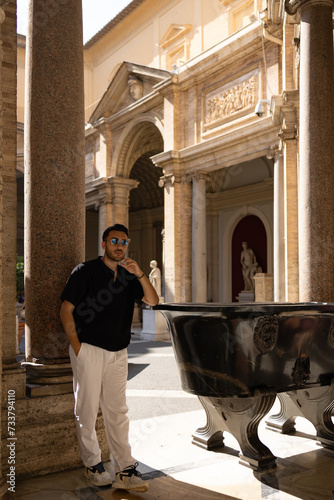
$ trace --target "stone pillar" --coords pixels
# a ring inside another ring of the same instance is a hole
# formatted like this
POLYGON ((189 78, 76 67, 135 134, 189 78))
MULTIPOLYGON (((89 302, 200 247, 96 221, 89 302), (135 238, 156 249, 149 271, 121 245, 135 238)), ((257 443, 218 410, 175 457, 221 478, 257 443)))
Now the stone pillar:
POLYGON ((139 184, 139 182, 133 179, 118 177, 112 177, 108 178, 97 179, 94 183, 94 187, 99 187, 99 198, 100 202, 99 207, 99 247, 101 255, 102 249, 101 243, 103 233, 106 228, 116 223, 119 223, 129 227, 129 199, 131 189, 136 188, 139 184))
MULTIPOLYGON (((0 360, 0 372, 3 372, 6 360, 13 363, 15 356, 12 347, 13 342, 7 342, 10 338, 15 344, 15 336, 13 326, 13 320, 15 323, 15 283, 16 235, 16 220, 11 217, 16 199, 16 192, 12 189, 17 187, 13 179, 13 172, 15 176, 15 161, 13 170, 13 161, 6 165, 6 156, 10 155, 10 145, 16 145, 16 140, 8 142, 9 148, 4 146, 4 138, 9 131, 4 129, 6 112, 4 105, 8 99, 16 99, 16 84, 8 86, 8 70, 12 69, 16 62, 16 53, 11 52, 11 57, 6 61, 7 75, 3 63, 5 59, 4 54, 3 39, 6 38, 6 28, 3 24, 6 19, 5 11, 0 7, 0 30, 1 35, 0 42, 0 224, 0 336, 3 354, 0 360), (9 234, 4 232, 5 227, 10 228, 9 234), (9 214, 6 202, 10 202, 9 214), (2 95, 6 87, 6 96, 2 95), (7 235, 10 241, 7 243, 7 235), (9 194, 10 198, 6 200, 9 194), (4 350, 6 347, 6 356, 4 350)), ((2 463, 6 461, 8 448, 1 446, 0 473, 0 499, 12 498, 8 490, 11 485, 7 483, 8 477, 3 477, 2 463)), ((8 418, 6 399, 9 393, 5 383, 5 389, 1 388, 0 396, 1 400, 1 407, 6 409, 1 416, 7 418, 1 428, 6 430, 8 418)), ((16 0, 10 4, 10 10, 15 14, 11 17, 16 18, 16 0)), ((1 433, 2 442, 10 443, 6 439, 9 435, 1 433)), ((16 107, 14 102, 13 112, 16 119, 16 107)), ((15 393, 15 385, 9 388, 15 393)), ((13 43, 12 49, 15 47, 13 43)))
POLYGON ((162 167, 166 173, 159 181, 159 186, 165 188, 164 199, 164 233, 165 237, 164 244, 164 290, 166 302, 191 302, 192 291, 191 290, 191 274, 192 270, 191 263, 191 226, 192 222, 191 209, 192 202, 191 183, 187 182, 186 179, 179 174, 179 169, 178 162, 172 159, 174 152, 169 152, 158 155, 153 159, 155 164, 162 167))
POLYGON ((207 175, 202 173, 198 173, 192 176, 192 302, 207 302, 207 242, 206 219, 206 181, 207 175))
POLYGON ((282 63, 282 70, 283 90, 295 90, 296 88, 294 77, 295 55, 295 48, 293 43, 295 35, 295 24, 288 22, 290 21, 289 16, 287 16, 283 25, 283 40, 282 63))
POLYGON ((299 230, 299 279, 300 301, 317 301, 334 302, 334 261, 333 257, 334 239, 334 187, 333 164, 334 150, 333 79, 333 49, 332 0, 299 0, 286 3, 285 8, 290 15, 299 11, 301 20, 300 59, 300 147, 299 230))
MULTIPOLYGON (((292 91, 283 91, 282 95, 273 98, 274 104, 273 109, 274 119, 278 118, 282 126, 279 135, 280 139, 280 145, 277 150, 282 149, 283 155, 283 166, 284 174, 283 178, 284 190, 284 208, 280 207, 281 212, 284 216, 284 274, 285 288, 284 293, 280 287, 280 300, 291 302, 299 302, 298 257, 298 141, 297 137, 298 109, 299 95, 297 90, 292 91)), ((282 176, 278 182, 275 176, 276 188, 282 180, 282 176)), ((276 269, 275 279, 278 272, 283 271, 280 265, 280 270, 276 269)), ((272 149, 270 155, 274 156, 277 152, 272 149)), ((276 237, 276 242, 281 236, 281 231, 276 237)), ((282 223, 278 219, 278 213, 276 223, 282 223)), ((276 225, 276 230, 283 231, 277 227, 280 227, 276 225)), ((282 200, 277 192, 278 199, 282 200)))
POLYGON ((298 145, 296 140, 287 140, 283 143, 284 159, 284 188, 285 192, 284 203, 284 233, 285 237, 284 241, 285 249, 285 301, 290 302, 298 302, 299 298, 299 257, 298 253, 299 249, 298 226, 298 167, 297 163, 298 149, 298 145))
POLYGON ((52 10, 44 0, 31 0, 30 5, 29 33, 27 39, 25 141, 25 279, 26 305, 26 355, 31 376, 37 384, 59 383, 63 374, 68 374, 68 386, 70 386, 70 366, 68 362, 68 343, 60 321, 59 312, 61 304, 60 295, 73 267, 85 259, 85 162, 83 63, 82 24, 82 11, 81 0, 56 2, 52 10))
POLYGON ((274 302, 285 302, 285 255, 284 220, 284 165, 282 153, 278 146, 273 146, 267 157, 274 159, 274 207, 273 211, 274 215, 274 233, 273 237, 274 249, 273 253, 274 263, 274 302))
POLYGON ((267 273, 256 273, 254 277, 254 282, 255 302, 273 302, 273 276, 267 273))
POLYGON ((3 231, 6 236, 3 242, 3 255, 4 259, 3 276, 3 285, 4 289, 2 354, 4 369, 12 370, 17 368, 16 359, 16 340, 15 336, 16 326, 16 254, 17 236, 16 232, 17 220, 17 196, 16 173, 17 137, 17 119, 16 108, 17 94, 16 83, 17 61, 16 14, 16 0, 11 0, 4 8, 6 16, 1 27, 2 53, 2 86, 3 92, 2 97, 3 147, 2 155, 3 161, 3 231))
POLYGON ((98 195, 99 199, 98 206, 99 217, 98 238, 98 243, 99 255, 103 255, 103 251, 101 243, 104 230, 108 227, 112 225, 113 218, 112 205, 111 187, 109 183, 101 181, 101 179, 97 179, 94 183, 95 184, 99 181, 98 190, 98 195))
POLYGON ((130 193, 131 189, 138 187, 139 183, 138 181, 128 178, 114 177, 110 179, 111 187, 112 202, 113 216, 113 223, 119 223, 124 224, 127 228, 129 225, 129 201, 130 193))

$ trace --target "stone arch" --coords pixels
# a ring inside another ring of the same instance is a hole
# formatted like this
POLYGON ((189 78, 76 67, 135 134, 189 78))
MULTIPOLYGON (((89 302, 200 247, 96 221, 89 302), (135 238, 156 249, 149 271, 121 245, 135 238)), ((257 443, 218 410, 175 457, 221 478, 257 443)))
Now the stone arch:
POLYGON ((245 217, 249 215, 256 215, 261 221, 265 229, 267 240, 267 272, 272 274, 273 265, 272 256, 273 252, 272 235, 272 229, 269 221, 266 215, 261 210, 256 207, 250 206, 244 206, 235 212, 230 218, 226 226, 222 236, 222 274, 223 278, 221 282, 223 286, 222 294, 224 302, 232 302, 232 290, 231 286, 232 278, 232 257, 231 250, 234 231, 240 221, 245 217))
POLYGON ((122 132, 115 149, 111 167, 111 175, 119 177, 129 177, 132 167, 138 158, 150 151, 163 150, 164 130, 162 123, 153 113, 145 113, 138 116, 127 125, 122 132))
POLYGON ((129 202, 129 226, 131 237, 131 247, 129 251, 129 256, 135 259, 146 274, 150 272, 150 260, 156 260, 162 269, 162 230, 164 226, 164 190, 158 184, 160 178, 163 174, 162 169, 153 164, 151 157, 164 151, 163 125, 154 113, 150 112, 138 115, 126 125, 119 137, 113 156, 111 168, 111 176, 116 177, 128 178, 137 181, 138 186, 130 191, 129 202))

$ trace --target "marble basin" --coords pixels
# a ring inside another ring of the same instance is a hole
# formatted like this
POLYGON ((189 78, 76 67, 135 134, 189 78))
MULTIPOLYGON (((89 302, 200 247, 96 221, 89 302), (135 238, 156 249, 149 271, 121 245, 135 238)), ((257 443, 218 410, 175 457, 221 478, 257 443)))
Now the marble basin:
POLYGON ((210 449, 222 446, 223 431, 228 430, 236 437, 242 450, 241 461, 257 470, 275 466, 275 458, 257 437, 258 423, 269 411, 278 394, 283 408, 280 413, 269 418, 267 425, 284 432, 293 432, 295 417, 301 415, 309 419, 316 427, 318 439, 323 446, 334 449, 334 428, 331 418, 334 402, 334 304, 318 303, 283 303, 217 304, 213 303, 197 304, 165 304, 155 306, 165 317, 170 333, 183 389, 198 396, 207 414, 207 426, 197 430, 193 437, 193 443, 210 449))

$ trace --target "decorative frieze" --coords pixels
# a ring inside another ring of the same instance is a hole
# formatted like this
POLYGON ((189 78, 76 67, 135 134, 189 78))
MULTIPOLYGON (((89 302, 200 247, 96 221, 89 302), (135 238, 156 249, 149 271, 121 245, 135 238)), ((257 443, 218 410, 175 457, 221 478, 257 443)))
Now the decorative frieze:
POLYGON ((207 129, 216 127, 222 122, 229 120, 237 114, 255 106, 258 99, 258 74, 252 73, 233 81, 233 84, 230 83, 219 88, 214 91, 207 94, 204 98, 204 128, 207 129))

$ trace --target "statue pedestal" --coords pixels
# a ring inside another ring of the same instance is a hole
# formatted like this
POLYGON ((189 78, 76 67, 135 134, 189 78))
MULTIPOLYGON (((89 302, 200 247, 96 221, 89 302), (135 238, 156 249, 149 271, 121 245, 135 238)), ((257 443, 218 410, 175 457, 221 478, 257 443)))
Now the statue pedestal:
POLYGON ((241 291, 237 297, 236 298, 239 303, 245 303, 254 302, 255 298, 255 295, 253 291, 241 291))
POLYGON ((254 276, 255 288, 255 302, 273 302, 273 276, 269 274, 265 273, 258 273, 254 276))
POLYGON ((162 314, 158 311, 153 310, 149 309, 143 309, 143 327, 141 333, 141 338, 145 340, 160 341, 170 341, 170 336, 166 322, 162 314))

